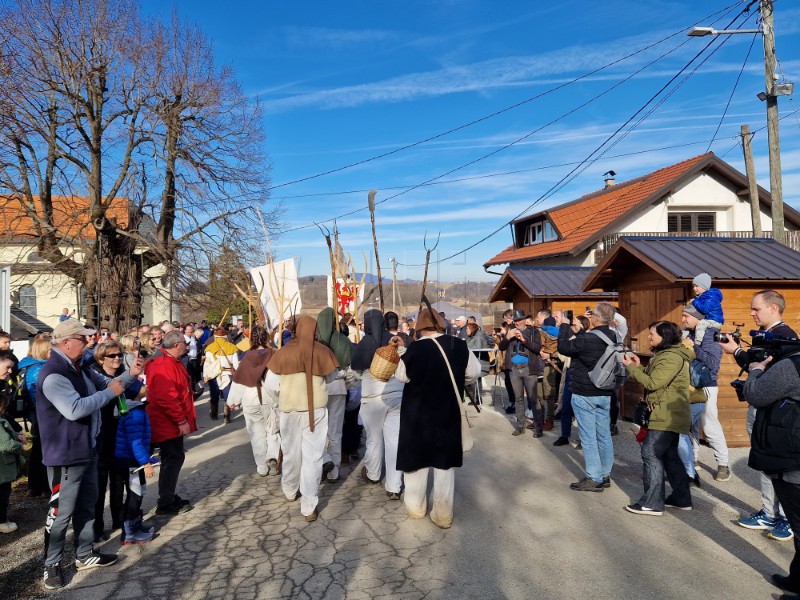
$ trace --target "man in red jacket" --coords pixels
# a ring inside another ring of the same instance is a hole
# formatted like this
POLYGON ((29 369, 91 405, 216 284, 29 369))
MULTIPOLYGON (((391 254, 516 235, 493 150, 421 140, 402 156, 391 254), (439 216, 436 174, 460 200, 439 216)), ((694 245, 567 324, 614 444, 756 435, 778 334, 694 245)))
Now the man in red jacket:
POLYGON ((171 331, 165 335, 162 345, 162 354, 146 363, 145 372, 148 389, 147 413, 151 423, 151 442, 153 447, 160 447, 161 466, 158 485, 157 515, 173 515, 190 510, 190 503, 175 493, 179 474, 184 461, 184 436, 197 431, 196 418, 189 374, 179 359, 186 351, 186 345, 182 331, 171 331))

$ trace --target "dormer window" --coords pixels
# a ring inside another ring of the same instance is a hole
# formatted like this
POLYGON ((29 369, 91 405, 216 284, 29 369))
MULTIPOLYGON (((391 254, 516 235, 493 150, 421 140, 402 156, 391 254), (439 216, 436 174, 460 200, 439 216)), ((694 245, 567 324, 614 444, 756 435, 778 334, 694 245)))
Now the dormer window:
POLYGON ((556 231, 550 222, 546 220, 534 222, 527 226, 523 243, 524 246, 534 245, 545 242, 557 240, 558 238, 556 231))

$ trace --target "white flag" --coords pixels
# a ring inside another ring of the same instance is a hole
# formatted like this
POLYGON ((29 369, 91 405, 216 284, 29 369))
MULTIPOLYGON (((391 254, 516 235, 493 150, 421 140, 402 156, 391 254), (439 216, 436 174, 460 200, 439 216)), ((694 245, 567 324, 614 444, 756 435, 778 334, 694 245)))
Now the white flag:
POLYGON ((259 293, 262 307, 267 316, 271 327, 280 326, 287 319, 294 315, 298 315, 302 307, 296 267, 294 259, 287 259, 251 269, 249 272, 255 286, 259 293))
POLYGON ((332 275, 327 275, 327 290, 328 306, 333 308, 341 315, 345 313, 355 314, 356 308, 356 304, 362 302, 364 297, 364 286, 349 277, 345 278, 337 278, 336 283, 336 291, 338 299, 338 305, 335 305, 333 294, 332 275))

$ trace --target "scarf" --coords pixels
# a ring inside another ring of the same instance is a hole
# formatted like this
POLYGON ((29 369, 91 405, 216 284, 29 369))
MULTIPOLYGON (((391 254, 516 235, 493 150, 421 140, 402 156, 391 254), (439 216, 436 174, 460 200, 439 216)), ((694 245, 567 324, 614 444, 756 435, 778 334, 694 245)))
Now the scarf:
POLYGON ((378 309, 371 309, 364 314, 364 335, 362 339, 355 348, 353 352, 351 365, 353 369, 361 371, 369 369, 371 362, 376 350, 381 347, 388 345, 391 335, 385 328, 383 315, 378 309))
POLYGON ((246 352, 240 361, 237 369, 234 373, 232 379, 235 382, 246 387, 253 388, 259 386, 270 361, 275 352, 272 348, 255 348, 246 352))
POLYGON ((349 338, 336 330, 334 312, 332 308, 329 307, 322 310, 317 317, 318 336, 319 342, 330 348, 334 353, 341 369, 345 369, 351 364, 351 344, 349 338))

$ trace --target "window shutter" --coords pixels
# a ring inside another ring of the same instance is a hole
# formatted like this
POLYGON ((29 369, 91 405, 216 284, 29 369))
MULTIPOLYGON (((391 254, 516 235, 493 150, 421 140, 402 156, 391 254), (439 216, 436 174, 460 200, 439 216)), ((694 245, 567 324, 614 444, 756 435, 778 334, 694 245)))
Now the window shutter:
POLYGON ((715 215, 712 213, 708 214, 697 214, 697 231, 706 232, 711 232, 715 231, 715 215))
POLYGON ((678 215, 674 214, 668 214, 668 232, 674 233, 679 231, 678 222, 678 215))

